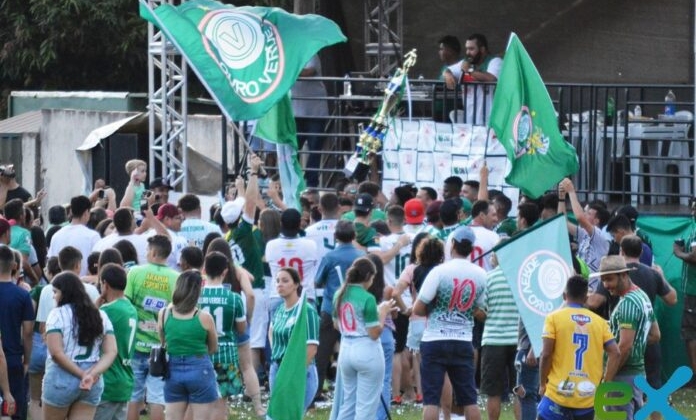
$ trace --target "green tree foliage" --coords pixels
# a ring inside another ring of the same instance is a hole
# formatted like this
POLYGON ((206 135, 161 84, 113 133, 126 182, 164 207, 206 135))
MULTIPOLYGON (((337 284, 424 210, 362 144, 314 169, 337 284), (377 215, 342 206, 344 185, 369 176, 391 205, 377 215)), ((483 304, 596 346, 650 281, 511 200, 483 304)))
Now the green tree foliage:
POLYGON ((147 91, 147 24, 138 16, 138 2, 134 0, 103 0, 96 2, 91 0, 1 0, 0 6, 0 80, 3 90, 17 89, 96 90, 147 91))

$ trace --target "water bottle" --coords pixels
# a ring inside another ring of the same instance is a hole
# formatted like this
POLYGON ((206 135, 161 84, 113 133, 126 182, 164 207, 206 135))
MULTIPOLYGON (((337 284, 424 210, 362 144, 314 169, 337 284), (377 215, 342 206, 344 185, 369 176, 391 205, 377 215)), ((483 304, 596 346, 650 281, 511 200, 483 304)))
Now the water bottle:
POLYGON ((640 105, 636 105, 635 109, 634 110, 634 117, 638 118, 642 117, 642 110, 640 105))
POLYGON ((669 90, 665 98, 665 110, 664 112, 665 116, 674 116, 675 114, 675 107, 676 97, 672 90, 669 90))
POLYGON ((351 96, 352 94, 352 88, 351 83, 349 79, 349 74, 344 75, 343 90, 343 94, 346 96, 351 96))
POLYGON ((615 106, 615 101, 614 97, 611 96, 607 98, 606 103, 606 119, 605 124, 608 125, 612 125, 613 123, 616 111, 615 106))

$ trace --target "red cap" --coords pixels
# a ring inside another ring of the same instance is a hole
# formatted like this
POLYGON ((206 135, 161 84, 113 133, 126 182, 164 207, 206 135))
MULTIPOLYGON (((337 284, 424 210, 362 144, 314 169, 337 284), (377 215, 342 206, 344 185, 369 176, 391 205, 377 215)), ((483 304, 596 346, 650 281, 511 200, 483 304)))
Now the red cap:
POLYGON ((416 198, 412 198, 405 203, 404 207, 405 215, 405 219, 407 224, 420 224, 423 222, 425 215, 425 210, 423 204, 421 200, 416 198))
POLYGON ((170 203, 165 203, 159 207, 157 214, 157 219, 162 220, 166 217, 173 218, 180 214, 180 210, 174 205, 170 203))

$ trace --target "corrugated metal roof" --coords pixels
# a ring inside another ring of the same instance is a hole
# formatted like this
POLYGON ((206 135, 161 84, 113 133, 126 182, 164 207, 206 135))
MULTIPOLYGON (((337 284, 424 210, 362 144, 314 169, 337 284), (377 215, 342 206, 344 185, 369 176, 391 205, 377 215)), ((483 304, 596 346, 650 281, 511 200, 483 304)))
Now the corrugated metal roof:
POLYGON ((42 115, 40 110, 23 113, 19 115, 0 121, 0 134, 14 134, 35 133, 39 133, 42 121, 42 115))

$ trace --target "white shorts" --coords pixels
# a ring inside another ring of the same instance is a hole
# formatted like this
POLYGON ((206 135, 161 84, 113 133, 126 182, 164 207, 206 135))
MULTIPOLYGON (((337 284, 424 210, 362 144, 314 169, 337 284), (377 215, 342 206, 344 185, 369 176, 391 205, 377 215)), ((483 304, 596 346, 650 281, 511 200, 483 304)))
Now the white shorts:
POLYGON ((255 300, 253 313, 249 331, 250 337, 250 348, 265 348, 268 331, 268 312, 267 303, 268 299, 265 289, 253 289, 255 300))

